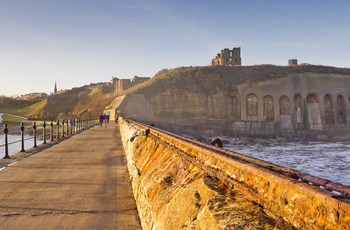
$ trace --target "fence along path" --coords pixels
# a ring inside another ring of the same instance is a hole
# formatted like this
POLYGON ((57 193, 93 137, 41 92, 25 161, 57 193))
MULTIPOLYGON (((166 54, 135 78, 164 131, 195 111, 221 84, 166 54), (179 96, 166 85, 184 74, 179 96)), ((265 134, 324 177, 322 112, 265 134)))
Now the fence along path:
POLYGON ((133 197, 122 146, 117 125, 111 123, 106 127, 96 126, 70 138, 52 147, 18 161, 14 164, 4 168, 0 172, 0 226, 9 229, 141 229, 138 219, 138 215, 133 197))

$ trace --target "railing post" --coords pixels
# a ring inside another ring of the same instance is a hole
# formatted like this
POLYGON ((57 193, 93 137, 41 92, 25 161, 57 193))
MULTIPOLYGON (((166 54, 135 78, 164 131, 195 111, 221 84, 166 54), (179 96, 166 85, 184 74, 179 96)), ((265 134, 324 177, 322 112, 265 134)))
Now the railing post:
POLYGON ((67 118, 66 125, 67 123, 67 127, 66 132, 67 130, 66 134, 68 137, 69 133, 69 120, 67 118))
POLYGON ((5 143, 4 150, 4 155, 3 159, 5 159, 10 158, 8 150, 8 131, 7 124, 5 124, 4 127, 5 127, 4 130, 4 139, 5 143))
POLYGON ((20 130, 21 128, 21 148, 20 152, 25 152, 24 145, 24 132, 25 126, 24 128, 24 124, 22 121, 21 125, 20 130))
POLYGON ((76 118, 72 119, 73 124, 72 122, 73 126, 72 124, 73 128, 73 133, 76 133, 76 119, 74 119, 76 118))
POLYGON ((70 134, 73 134, 73 119, 70 119, 70 134))
POLYGON ((59 128, 60 130, 59 121, 60 120, 57 120, 57 139, 61 138, 60 137, 59 128))
POLYGON ((50 127, 50 141, 53 141, 53 123, 51 120, 50 127))
POLYGON ((32 147, 36 148, 37 147, 36 138, 36 131, 37 125, 36 127, 36 122, 34 122, 33 128, 34 142, 34 146, 32 147))
POLYGON ((65 127, 64 123, 65 125, 65 120, 63 120, 62 123, 62 137, 66 136, 65 135, 65 127))
POLYGON ((80 119, 77 119, 77 132, 81 131, 80 130, 80 119))
POLYGON ((43 144, 44 144, 48 143, 46 141, 46 121, 44 121, 43 126, 43 144))

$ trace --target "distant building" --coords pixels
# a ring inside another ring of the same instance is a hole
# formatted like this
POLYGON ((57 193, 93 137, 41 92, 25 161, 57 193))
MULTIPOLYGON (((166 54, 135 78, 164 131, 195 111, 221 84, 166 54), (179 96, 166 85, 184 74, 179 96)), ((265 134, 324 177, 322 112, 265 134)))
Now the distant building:
POLYGON ((223 51, 222 49, 220 54, 219 52, 216 57, 212 60, 211 65, 214 66, 241 66, 241 49, 239 46, 238 48, 234 48, 231 50, 227 48, 226 47, 223 51))
POLYGON ((43 99, 48 97, 49 95, 45 93, 41 93, 37 92, 35 93, 31 93, 19 96, 18 98, 17 96, 17 99, 22 100, 26 100, 41 99, 39 98, 43 99))
POLYGON ((122 91, 139 84, 144 82, 150 79, 150 77, 141 77, 135 76, 131 79, 120 79, 116 77, 112 77, 111 83, 113 84, 117 93, 122 91))
POLYGON ((289 59, 288 62, 288 66, 297 66, 298 64, 298 63, 297 59, 289 59))
POLYGON ((150 79, 150 77, 142 77, 134 76, 131 80, 131 85, 134 86, 144 82, 150 79))

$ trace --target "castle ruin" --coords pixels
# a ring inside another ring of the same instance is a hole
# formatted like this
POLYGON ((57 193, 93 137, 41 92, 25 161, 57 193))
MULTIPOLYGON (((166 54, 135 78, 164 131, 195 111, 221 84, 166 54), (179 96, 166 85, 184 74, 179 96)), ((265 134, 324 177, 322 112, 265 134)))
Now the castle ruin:
POLYGON ((116 91, 116 93, 118 93, 129 88, 144 82, 150 79, 150 77, 141 77, 135 76, 131 79, 120 79, 116 77, 113 77, 111 81, 111 82, 114 86, 116 91))
POLYGON ((298 63, 297 59, 289 59, 288 62, 288 66, 297 66, 298 64, 298 63))
POLYGON ((241 66, 241 48, 239 47, 231 49, 230 51, 227 47, 223 51, 222 49, 220 54, 219 52, 216 57, 212 60, 211 65, 214 66, 241 66))

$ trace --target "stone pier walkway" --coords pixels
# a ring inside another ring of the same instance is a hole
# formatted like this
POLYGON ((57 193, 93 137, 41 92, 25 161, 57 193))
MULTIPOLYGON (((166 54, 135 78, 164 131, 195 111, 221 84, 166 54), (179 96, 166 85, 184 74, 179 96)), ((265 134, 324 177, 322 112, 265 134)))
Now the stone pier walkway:
POLYGON ((123 150, 118 127, 113 123, 105 127, 95 127, 87 130, 38 153, 20 160, 11 165, 0 170, 0 229, 114 229, 141 229, 135 202, 133 198, 123 150))

